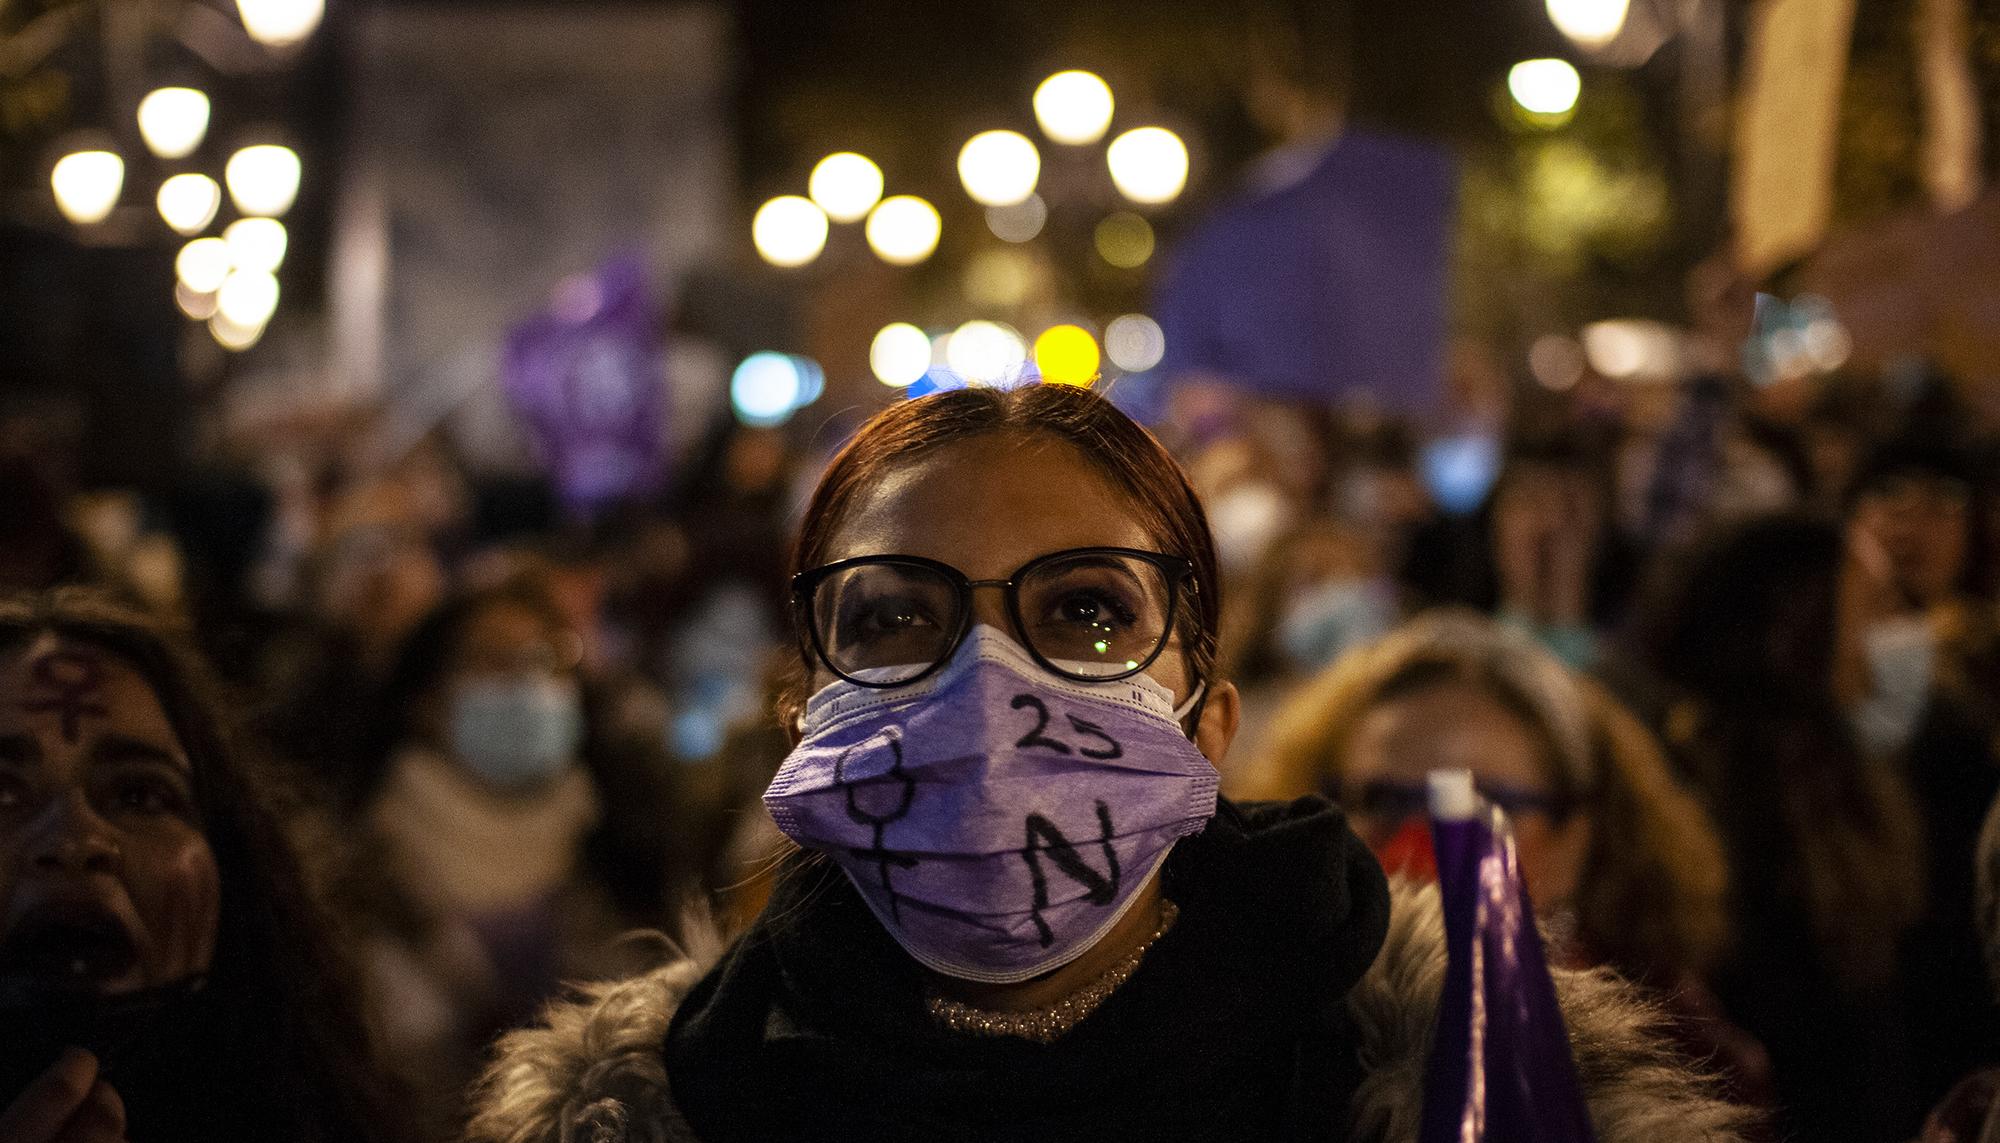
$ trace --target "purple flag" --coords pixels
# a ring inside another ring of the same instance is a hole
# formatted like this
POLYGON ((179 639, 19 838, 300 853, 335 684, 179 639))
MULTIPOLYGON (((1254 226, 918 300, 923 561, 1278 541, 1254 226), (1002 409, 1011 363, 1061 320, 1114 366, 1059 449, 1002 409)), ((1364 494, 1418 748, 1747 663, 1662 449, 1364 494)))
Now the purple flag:
POLYGON ((591 272, 561 282, 548 309, 516 325, 508 337, 504 362, 505 393, 544 456, 563 502, 585 516, 614 501, 654 490, 662 479, 664 400, 657 364, 659 357, 658 318, 642 260, 637 255, 620 255, 591 272))
POLYGON ((1439 771, 1430 776, 1430 803, 1448 960, 1425 1084, 1419 1143, 1595 1143, 1558 1003, 1521 876, 1514 839, 1502 814, 1477 796, 1468 771, 1439 771))
POLYGON ((1266 161, 1251 190, 1220 207, 1178 246, 1158 291, 1156 314, 1166 337, 1162 372, 1170 378, 1206 373, 1270 395, 1327 402, 1364 393, 1391 410, 1421 411, 1436 403, 1441 389, 1447 275, 1456 175, 1451 156, 1428 143, 1351 130, 1319 154, 1282 154, 1266 161))

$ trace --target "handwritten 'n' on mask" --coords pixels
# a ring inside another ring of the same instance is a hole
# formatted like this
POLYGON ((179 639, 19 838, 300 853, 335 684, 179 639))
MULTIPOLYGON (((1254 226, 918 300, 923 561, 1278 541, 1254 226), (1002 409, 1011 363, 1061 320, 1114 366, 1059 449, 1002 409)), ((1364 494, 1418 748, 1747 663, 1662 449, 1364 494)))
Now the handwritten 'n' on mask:
POLYGON ((801 725, 803 735, 764 795, 777 827, 801 845, 824 852, 842 868, 886 930, 918 963, 947 976, 989 983, 1016 983, 1068 964, 1105 936, 1130 907, 1178 839, 1200 830, 1216 810, 1218 773, 1182 731, 1171 693, 1142 674, 1113 682, 1075 682, 1048 673, 1002 631, 977 625, 944 669, 909 686, 885 691, 839 681, 813 695, 801 725))

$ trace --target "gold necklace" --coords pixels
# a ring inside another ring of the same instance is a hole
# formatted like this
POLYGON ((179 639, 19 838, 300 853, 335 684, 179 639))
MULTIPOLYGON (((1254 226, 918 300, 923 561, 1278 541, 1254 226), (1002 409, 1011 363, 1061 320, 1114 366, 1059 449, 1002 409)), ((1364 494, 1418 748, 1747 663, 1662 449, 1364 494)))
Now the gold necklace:
POLYGON ((1094 1011, 1134 974, 1145 954, 1172 927, 1179 913, 1175 903, 1162 897, 1162 916, 1158 928, 1143 942, 1102 975, 1060 1001, 1043 1008, 1019 1012, 982 1009, 932 993, 927 999, 929 1013, 951 1031, 973 1035, 1022 1038, 1044 1044, 1053 1043, 1094 1011))

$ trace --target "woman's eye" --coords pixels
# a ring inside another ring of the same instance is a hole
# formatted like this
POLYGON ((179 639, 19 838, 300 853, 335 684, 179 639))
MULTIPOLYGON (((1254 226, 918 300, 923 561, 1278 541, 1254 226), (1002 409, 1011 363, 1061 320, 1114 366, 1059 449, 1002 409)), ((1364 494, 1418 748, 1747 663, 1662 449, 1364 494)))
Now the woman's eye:
POLYGON ((113 789, 113 802, 117 810, 150 816, 185 813, 188 802, 182 792, 167 782, 149 778, 121 780, 113 789))
POLYGON ((1052 618, 1063 623, 1114 629, 1129 626, 1135 619, 1131 609, 1108 593, 1093 591, 1078 591, 1062 596, 1052 606, 1052 618))
POLYGON ((922 607, 913 601, 905 599, 887 599, 865 603, 851 614, 847 624, 851 629, 864 634, 899 631, 932 625, 931 620, 922 607))

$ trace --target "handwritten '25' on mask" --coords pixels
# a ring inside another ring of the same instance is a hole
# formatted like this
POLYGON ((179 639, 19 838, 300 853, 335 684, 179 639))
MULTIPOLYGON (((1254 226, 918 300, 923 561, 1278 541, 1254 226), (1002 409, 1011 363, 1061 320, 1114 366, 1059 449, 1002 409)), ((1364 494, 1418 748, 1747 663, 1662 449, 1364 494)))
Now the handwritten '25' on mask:
POLYGON ((1053 675, 1006 634, 974 625, 946 666, 906 687, 884 690, 841 680, 813 695, 802 724, 803 736, 766 791, 765 802, 780 829, 799 844, 824 852, 843 869, 886 930, 916 960, 937 972, 967 980, 1012 984, 1074 961, 1113 928, 1180 838, 1198 831, 1215 812, 1218 776, 1183 731, 1170 692, 1142 674, 1111 682, 1085 682, 1053 675))

